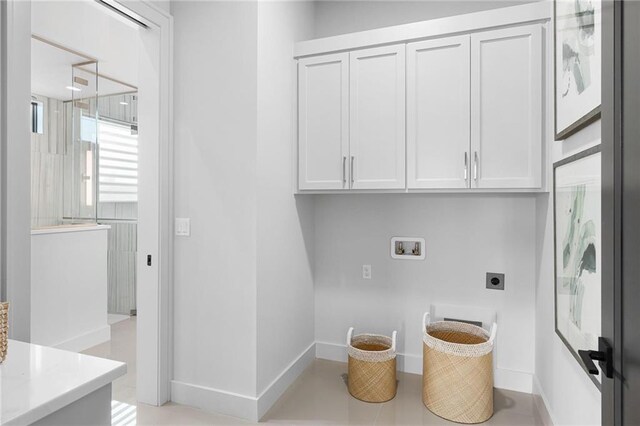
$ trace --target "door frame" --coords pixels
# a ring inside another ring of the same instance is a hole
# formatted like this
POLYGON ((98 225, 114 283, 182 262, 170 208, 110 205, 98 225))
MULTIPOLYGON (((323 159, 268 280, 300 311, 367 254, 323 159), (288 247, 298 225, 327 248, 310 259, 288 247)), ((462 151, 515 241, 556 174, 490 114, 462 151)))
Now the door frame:
MULTIPOLYGON (((0 159, 0 218, 1 294, 12 301, 12 338, 30 341, 30 285, 24 285, 30 282, 30 173, 29 115, 27 105, 30 95, 31 0, 5 0, 0 7, 2 33, 1 52, 2 65, 0 69, 2 99, 0 107, 2 125, 0 159)), ((159 90, 157 106, 158 140, 157 187, 157 242, 156 246, 157 284, 138 291, 138 296, 154 301, 143 314, 152 320, 144 324, 145 330, 137 335, 144 335, 146 348, 138 362, 138 389, 141 382, 145 383, 143 391, 138 390, 137 400, 152 405, 161 405, 170 400, 170 383, 172 376, 172 337, 173 239, 172 234, 173 200, 173 19, 171 15, 148 0, 122 0, 121 4, 143 18, 153 30, 158 31, 159 61, 158 78, 159 90)))
POLYGON ((30 341, 31 309, 30 269, 31 265, 30 182, 30 136, 28 123, 29 117, 31 58, 24 52, 30 52, 31 34, 31 1, 8 0, 0 2, 0 26, 1 76, 2 96, 0 100, 2 113, 0 139, 1 143, 0 158, 0 253, 0 292, 4 299, 11 302, 9 313, 9 337, 17 340, 30 341))
MULTIPOLYGON (((146 259, 148 253, 152 255, 153 272, 149 282, 158 281, 153 285, 148 287, 139 281, 136 292, 138 317, 137 330, 137 401, 158 406, 170 400, 173 359, 172 343, 173 339, 173 213, 173 17, 166 11, 158 7, 148 0, 120 0, 119 3, 144 19, 150 30, 158 31, 159 59, 158 81, 159 87, 158 102, 152 106, 158 107, 158 149, 154 153, 156 178, 149 186, 148 190, 156 191, 148 202, 154 203, 146 207, 139 205, 139 215, 146 211, 150 213, 157 209, 157 216, 151 220, 157 228, 151 237, 156 240, 145 244, 145 234, 138 218, 139 245, 137 259, 137 268, 147 268, 146 259), (149 248, 144 252, 145 245, 149 248)), ((146 190, 139 186, 140 191, 146 190)))
POLYGON ((622 0, 602 0, 602 105, 601 112, 602 194, 602 315, 601 333, 603 337, 608 340, 613 349, 613 361, 614 375, 613 379, 603 378, 601 386, 602 397, 602 424, 613 425, 623 424, 622 411, 623 392, 622 337, 622 323, 623 319, 622 302, 623 207, 622 202, 623 193, 622 176, 623 165, 622 146, 622 0))
POLYGON ((640 19, 640 4, 633 0, 604 0, 603 5, 603 48, 602 127, 603 159, 603 256, 603 307, 603 335, 613 343, 614 379, 606 381, 602 396, 602 424, 640 424, 640 407, 637 403, 637 393, 640 388, 640 368, 637 361, 640 356, 640 316, 636 314, 640 288, 637 281, 640 274, 640 228, 637 223, 640 212, 640 169, 636 166, 640 155, 640 123, 638 116, 640 101, 640 84, 634 77, 640 73, 640 55, 637 49, 640 32, 636 22, 640 19))

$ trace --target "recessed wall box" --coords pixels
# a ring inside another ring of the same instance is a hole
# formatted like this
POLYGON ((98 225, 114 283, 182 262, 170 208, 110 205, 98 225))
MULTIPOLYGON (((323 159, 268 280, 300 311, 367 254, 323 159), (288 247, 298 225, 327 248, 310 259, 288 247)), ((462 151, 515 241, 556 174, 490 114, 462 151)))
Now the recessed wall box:
POLYGON ((486 289, 505 290, 505 274, 501 273, 495 273, 487 272, 486 277, 486 289))
POLYGON ((425 260, 425 239, 417 237, 392 237, 391 239, 390 254, 393 259, 420 260, 425 260))

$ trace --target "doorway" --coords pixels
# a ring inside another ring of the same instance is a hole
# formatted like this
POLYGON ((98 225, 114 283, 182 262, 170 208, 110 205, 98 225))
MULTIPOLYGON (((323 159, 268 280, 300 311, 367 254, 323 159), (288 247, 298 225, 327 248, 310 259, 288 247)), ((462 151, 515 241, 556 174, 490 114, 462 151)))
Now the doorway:
POLYGON ((137 87, 99 72, 100 60, 40 36, 31 36, 31 185, 31 342, 78 352, 110 340, 110 326, 120 314, 135 315, 138 173, 137 87), (56 315, 61 309, 66 315, 56 315))
MULTIPOLYGON (((137 42, 141 54, 134 56, 139 72, 146 77, 139 87, 139 125, 141 130, 139 135, 140 171, 138 182, 140 193, 138 215, 141 225, 138 229, 137 280, 138 284, 136 307, 138 318, 137 346, 142 349, 136 354, 137 372, 136 400, 158 406, 169 399, 169 350, 169 299, 171 238, 170 227, 171 208, 170 197, 171 168, 170 153, 171 118, 170 49, 171 19, 168 13, 142 2, 134 2, 118 14, 96 2, 35 2, 10 0, 2 3, 3 51, 3 126, 3 137, 6 150, 3 156, 3 173, 11 173, 12 179, 26 183, 3 188, 3 278, 3 294, 13 301, 12 331, 14 338, 31 341, 34 309, 31 303, 32 288, 22 284, 30 281, 31 274, 28 262, 32 249, 29 231, 30 205, 29 188, 29 135, 27 122, 31 108, 30 61, 27 53, 31 51, 31 28, 40 28, 40 35, 82 53, 91 52, 90 44, 105 37, 103 32, 86 18, 93 13, 118 19, 137 26, 137 42), (31 13, 41 7, 49 7, 50 11, 42 14, 40 20, 31 13), (27 259, 27 265, 8 258, 27 259), (122 16, 128 13, 138 17, 132 20, 122 16), (59 24, 67 20, 73 24, 65 27, 59 24), (72 39, 82 33, 82 40, 72 39), (10 232, 6 232, 8 223, 12 224, 10 232)), ((99 157, 87 150, 83 159, 85 168, 79 175, 79 180, 88 182, 99 177, 87 173, 86 164, 99 162, 99 157)), ((94 186, 85 185, 84 202, 97 194, 87 192, 87 188, 100 190, 94 186)), ((117 33, 108 32, 111 37, 118 37, 117 33)), ((98 72, 107 74, 102 66, 98 72)))

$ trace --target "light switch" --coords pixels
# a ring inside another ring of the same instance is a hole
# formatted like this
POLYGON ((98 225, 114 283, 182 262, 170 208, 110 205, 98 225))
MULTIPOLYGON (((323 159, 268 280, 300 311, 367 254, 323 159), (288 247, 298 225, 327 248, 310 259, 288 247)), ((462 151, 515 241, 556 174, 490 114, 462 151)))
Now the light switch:
POLYGON ((190 218, 176 218, 175 221, 175 235, 178 236, 190 236, 190 218))
POLYGON ((362 278, 365 279, 369 279, 369 281, 372 277, 372 274, 371 265, 363 265, 362 268, 362 278))

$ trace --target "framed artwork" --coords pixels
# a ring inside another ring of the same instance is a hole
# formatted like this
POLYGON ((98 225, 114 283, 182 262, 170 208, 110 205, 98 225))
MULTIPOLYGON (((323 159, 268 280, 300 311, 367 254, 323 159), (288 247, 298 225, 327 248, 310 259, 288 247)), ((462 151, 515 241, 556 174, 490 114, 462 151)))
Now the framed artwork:
POLYGON ((600 118, 601 89, 601 0, 554 0, 554 20, 555 24, 554 41, 555 119, 555 140, 562 140, 600 118))
MULTIPOLYGON (((601 153, 598 145, 554 164, 554 194, 555 324, 556 332, 583 368, 585 368, 578 355, 578 350, 597 349, 601 328, 601 153)), ((589 375, 596 385, 600 388, 600 376, 589 375)))

